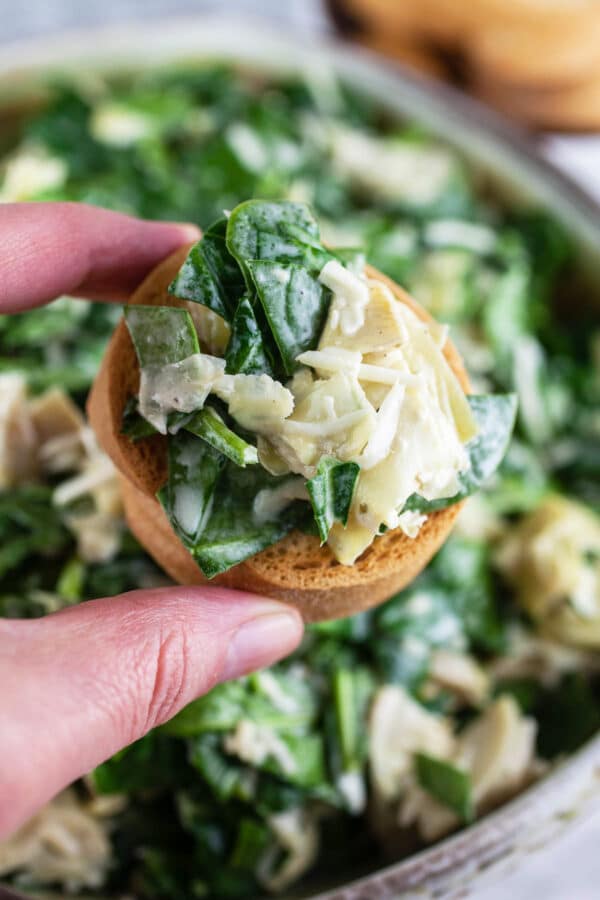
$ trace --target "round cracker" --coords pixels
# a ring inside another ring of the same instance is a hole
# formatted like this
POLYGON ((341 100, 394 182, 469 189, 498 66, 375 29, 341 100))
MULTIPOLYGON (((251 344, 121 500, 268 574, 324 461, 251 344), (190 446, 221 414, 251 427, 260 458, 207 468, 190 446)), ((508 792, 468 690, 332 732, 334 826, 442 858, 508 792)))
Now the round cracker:
POLYGON ((587 132, 600 130, 600 76, 596 76, 593 80, 564 88, 543 90, 517 88, 505 85, 479 84, 476 89, 480 98, 511 117, 526 123, 536 128, 563 131, 587 132))
MULTIPOLYGON (((472 29, 486 28, 492 29, 504 26, 524 27, 528 26, 568 27, 575 21, 591 23, 598 17, 599 8, 597 0, 471 0, 468 4, 470 25, 472 29)), ((450 2, 450 0, 441 0, 441 2, 450 2)))
POLYGON ((358 37, 359 42, 370 50, 379 54, 410 69, 434 78, 444 79, 448 77, 448 70, 439 55, 434 50, 415 40, 409 43, 382 32, 363 32, 358 37))
MULTIPOLYGON (((456 504, 429 515, 416 538, 412 540, 399 530, 390 531, 377 538, 352 566, 344 566, 336 561, 327 545, 321 546, 316 537, 295 531, 277 543, 213 579, 210 583, 259 593, 295 605, 306 621, 319 621, 351 615, 381 603, 412 581, 447 538, 462 504, 456 504)), ((158 564, 178 582, 184 584, 206 584, 207 580, 191 555, 176 536, 154 494, 166 478, 166 439, 160 436, 133 442, 121 433, 122 414, 128 398, 137 392, 140 371, 126 324, 122 320, 113 334, 88 400, 88 415, 100 444, 115 463, 123 478, 123 495, 127 521, 133 533, 158 564)), ((181 248, 154 270, 136 291, 129 302, 147 305, 182 305, 167 289, 186 257, 189 248, 181 248)), ((398 286, 372 268, 367 267, 367 274, 386 283, 399 301, 409 306, 422 321, 432 321, 428 313, 398 286)), ((469 380, 460 356, 452 343, 447 340, 443 353, 465 392, 469 392, 469 380)))
POLYGON ((447 44, 454 44, 460 41, 469 23, 469 9, 462 3, 455 0, 399 0, 395 3, 388 0, 338 0, 336 6, 348 16, 358 28, 374 34, 380 34, 387 37, 393 36, 407 42, 414 38, 437 41, 447 44))
POLYGON ((468 43, 466 53, 476 79, 492 82, 500 81, 507 85, 540 88, 561 88, 581 83, 590 78, 600 74, 600 6, 599 16, 591 23, 574 20, 565 27, 557 27, 549 25, 543 21, 516 26, 501 26, 484 30, 468 43))

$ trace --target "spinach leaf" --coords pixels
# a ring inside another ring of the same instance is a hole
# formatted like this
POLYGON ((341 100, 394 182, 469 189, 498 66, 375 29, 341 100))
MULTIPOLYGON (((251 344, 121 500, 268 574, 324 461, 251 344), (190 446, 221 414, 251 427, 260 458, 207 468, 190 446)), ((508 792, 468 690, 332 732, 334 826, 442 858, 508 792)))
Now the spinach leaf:
POLYGON ((265 260, 247 261, 248 269, 283 362, 285 372, 290 376, 297 367, 296 358, 302 353, 316 346, 324 326, 329 304, 330 293, 309 270, 302 265, 265 260))
POLYGON ((191 434, 181 431, 174 435, 170 435, 168 443, 168 483, 159 493, 159 498, 174 530, 187 547, 192 547, 199 539, 210 519, 215 492, 219 478, 225 464, 225 457, 206 442, 191 434))
POLYGON ((43 557, 51 557, 72 546, 72 539, 63 524, 60 510, 52 504, 52 489, 46 486, 25 485, 0 494, 0 578, 2 578, 25 562, 30 555, 39 554, 43 557))
POLYGON ((368 705, 372 696, 375 686, 374 680, 369 670, 363 667, 359 667, 354 670, 339 668, 334 671, 332 678, 332 689, 337 740, 340 752, 342 771, 354 771, 360 769, 365 762, 367 749, 365 728, 368 705))
POLYGON ((109 304, 94 304, 69 298, 61 298, 48 306, 16 315, 0 315, 0 372, 22 372, 31 390, 36 393, 56 384, 67 391, 80 392, 88 388, 95 376, 106 347, 106 343, 120 315, 119 307, 109 304))
POLYGON ((339 521, 345 526, 347 522, 349 512, 360 471, 360 466, 352 462, 340 462, 331 457, 323 457, 318 464, 317 473, 313 478, 308 480, 306 485, 317 524, 322 543, 326 542, 330 529, 335 521, 339 521))
POLYGON ((215 494, 212 514, 200 538, 191 549, 195 559, 206 577, 211 578, 277 542, 296 526, 305 514, 306 504, 295 503, 287 509, 285 515, 274 522, 257 523, 253 514, 253 501, 260 488, 276 486, 280 482, 257 466, 249 470, 241 470, 235 466, 228 466, 223 474, 215 494))
POLYGON ((141 790, 156 790, 161 787, 168 788, 177 783, 183 755, 181 746, 163 736, 157 731, 153 731, 120 751, 93 771, 92 778, 95 790, 102 794, 118 794, 141 790))
POLYGON ((539 753, 545 758, 551 759, 560 754, 573 752, 600 729, 600 698, 596 684, 595 690, 588 676, 580 672, 570 672, 565 674, 557 685, 543 692, 533 710, 539 725, 537 745, 539 753))
POLYGON ((91 599, 100 596, 112 596, 134 589, 151 585, 161 585, 170 583, 164 573, 160 571, 151 559, 145 555, 131 535, 125 534, 119 556, 112 560, 88 566, 83 594, 85 599, 91 599))
POLYGON ((227 244, 229 251, 238 261, 243 271, 247 273, 246 264, 247 260, 269 260, 286 261, 297 260, 305 255, 307 246, 319 246, 319 227, 305 204, 282 201, 272 202, 250 200, 238 205, 232 212, 228 221, 227 234, 227 244))
POLYGON ((315 789, 327 782, 326 776, 323 739, 319 733, 300 731, 277 731, 275 739, 282 749, 281 756, 269 754, 251 766, 241 764, 234 755, 223 751, 220 735, 204 734, 189 741, 190 762, 201 771, 213 789, 217 791, 219 796, 243 796, 256 791, 256 771, 267 773, 285 781, 289 785, 305 789, 315 789))
POLYGON ((501 619, 494 592, 489 549, 485 543, 452 537, 442 548, 429 566, 408 588, 396 595, 373 613, 372 647, 380 673, 386 680, 402 684, 412 691, 418 690, 427 674, 432 653, 438 646, 462 652, 477 650, 500 653, 505 647, 505 622, 501 619))
POLYGON ((201 438, 215 450, 222 454, 238 466, 245 467, 246 465, 259 463, 256 447, 250 444, 230 429, 212 407, 208 406, 192 414, 185 422, 183 426, 185 430, 201 438))
POLYGON ((234 758, 226 754, 222 747, 222 735, 218 734, 206 733, 187 741, 188 759, 191 766, 199 772, 203 779, 218 799, 222 802, 235 799, 248 803, 253 802, 256 790, 256 774, 251 767, 244 765, 234 758))
POLYGON ((482 324, 486 338, 496 357, 496 361, 504 382, 510 384, 510 380, 507 376, 516 342, 530 330, 529 290, 530 286, 530 265, 521 243, 516 236, 511 234, 506 237, 502 272, 496 274, 482 308, 482 324))
POLYGON ((317 788, 327 781, 324 754, 324 744, 322 734, 312 733, 278 732, 277 737, 285 746, 289 760, 289 765, 284 765, 282 759, 269 755, 262 764, 256 765, 259 769, 285 779, 288 783, 306 789, 317 788))
POLYGON ((86 578, 86 568, 84 563, 76 555, 66 562, 61 571, 56 584, 56 590, 60 597, 68 603, 75 603, 81 601, 83 598, 84 587, 86 578))
POLYGON ((226 353, 226 372, 232 374, 265 374, 273 375, 273 370, 267 345, 259 324, 250 298, 246 295, 240 301, 232 321, 231 334, 226 353))
POLYGON ((89 124, 92 107, 89 101, 70 84, 54 85, 53 95, 49 105, 30 120, 25 129, 25 138, 35 146, 42 146, 67 163, 70 177, 78 179, 90 179, 114 165, 116 161, 108 148, 96 141, 90 133, 89 124))
POLYGON ((515 394, 473 395, 467 397, 479 429, 478 434, 466 445, 469 461, 469 468, 459 475, 460 490, 452 497, 429 501, 414 493, 406 502, 404 510, 415 510, 421 512, 429 512, 445 508, 469 496, 479 490, 497 469, 507 451, 515 421, 517 406, 515 394))
POLYGON ((0 330, 4 347, 21 350, 25 347, 42 347, 50 341, 58 341, 63 342, 78 338, 80 329, 85 326, 88 313, 87 302, 64 296, 57 299, 50 305, 11 316, 0 316, 0 330))
POLYGON ((423 753, 416 753, 415 758, 417 776, 420 786, 441 803, 451 809, 463 822, 468 823, 472 822, 474 818, 474 805, 470 775, 445 760, 433 757, 423 753))
MULTIPOLYGON (((229 428, 215 409, 211 406, 206 406, 194 413, 175 412, 168 415, 167 422, 167 430, 169 434, 175 434, 182 430, 199 437, 234 463, 242 467, 259 462, 256 447, 249 443, 229 428)), ((123 416, 121 432, 129 437, 133 442, 157 433, 156 428, 144 419, 137 411, 137 404, 134 398, 130 398, 126 405, 123 416)))
POLYGON ((156 307, 138 305, 125 307, 124 315, 138 358, 140 367, 159 367, 178 362, 200 351, 197 334, 190 314, 184 309, 172 307, 156 307))
POLYGON ((243 679, 217 686, 204 696, 192 702, 161 728, 166 733, 180 737, 191 737, 209 732, 224 732, 233 730, 241 719, 248 718, 253 722, 277 730, 290 730, 311 726, 315 715, 315 698, 311 690, 299 684, 291 677, 269 672, 269 677, 282 681, 281 687, 284 692, 288 691, 291 697, 298 700, 297 705, 291 704, 289 710, 283 710, 274 704, 271 699, 260 690, 260 673, 253 678, 243 679))
POLYGON ((227 228, 227 245, 243 271, 249 291, 257 294, 263 311, 280 353, 285 372, 290 375, 296 367, 295 359, 302 351, 315 347, 325 321, 329 302, 330 292, 318 281, 318 275, 325 262, 333 257, 320 245, 318 225, 305 205, 287 202, 269 202, 253 200, 239 205, 231 214, 227 228))
POLYGON ((250 872, 255 871, 256 863, 269 843, 270 839, 269 829, 262 823, 252 818, 246 817, 240 821, 236 841, 229 860, 229 865, 235 869, 246 869, 250 872))
POLYGON ((169 286, 169 292, 182 299, 199 303, 207 307, 230 323, 233 319, 238 301, 244 290, 244 281, 236 261, 228 251, 226 243, 227 218, 222 218, 207 229, 201 240, 192 247, 185 262, 174 281, 169 286))

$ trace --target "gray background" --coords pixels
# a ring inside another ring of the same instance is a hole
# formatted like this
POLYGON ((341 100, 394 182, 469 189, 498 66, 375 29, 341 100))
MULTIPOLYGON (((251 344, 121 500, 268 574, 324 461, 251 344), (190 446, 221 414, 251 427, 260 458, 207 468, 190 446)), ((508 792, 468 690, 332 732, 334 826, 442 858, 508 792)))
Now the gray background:
POLYGON ((322 11, 320 0, 97 0, 93 3, 88 0, 0 0, 0 42, 6 43, 21 38, 54 33, 61 30, 98 24, 112 24, 140 19, 148 21, 167 15, 172 17, 190 15, 207 10, 224 13, 246 12, 293 23, 294 27, 310 28, 324 27, 326 19, 322 11))

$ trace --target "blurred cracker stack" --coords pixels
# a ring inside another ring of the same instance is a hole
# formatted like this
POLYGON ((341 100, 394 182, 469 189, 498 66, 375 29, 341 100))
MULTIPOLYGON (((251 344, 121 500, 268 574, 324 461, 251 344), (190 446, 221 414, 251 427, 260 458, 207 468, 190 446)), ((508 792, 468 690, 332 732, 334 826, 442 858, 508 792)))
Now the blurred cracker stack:
POLYGON ((330 0, 330 7, 337 23, 347 36, 384 55, 431 76, 448 79, 465 87, 509 115, 537 128, 576 131, 600 131, 600 0, 330 0))

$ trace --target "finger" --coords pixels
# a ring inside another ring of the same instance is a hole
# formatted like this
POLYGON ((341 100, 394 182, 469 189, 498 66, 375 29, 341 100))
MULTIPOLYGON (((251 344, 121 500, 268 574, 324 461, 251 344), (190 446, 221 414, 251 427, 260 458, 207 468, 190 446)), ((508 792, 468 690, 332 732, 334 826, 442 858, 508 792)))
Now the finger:
POLYGON ((0 620, 0 720, 2 724, 2 751, 0 755, 0 838, 25 820, 58 791, 155 726, 167 720, 190 701, 223 680, 237 677, 276 661, 293 650, 302 636, 302 623, 296 610, 274 601, 217 588, 178 587, 170 589, 132 592, 115 598, 92 601, 35 621, 0 620))
POLYGON ((194 225, 143 221, 135 218, 82 204, 68 203, 17 203, 0 205, 0 257, 1 263, 0 312, 16 312, 47 302, 62 294, 117 301, 125 299, 155 265, 180 246, 198 239, 200 232, 194 225))

